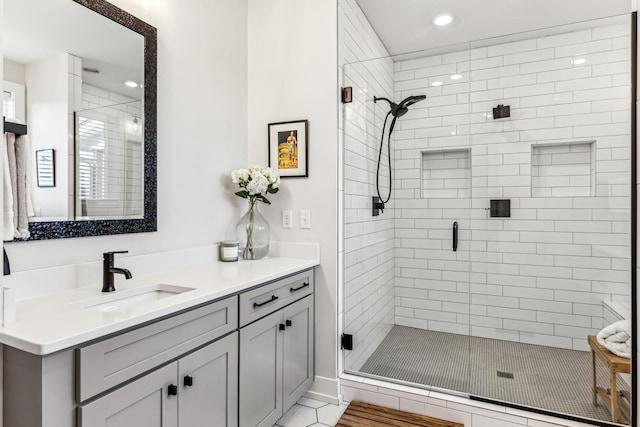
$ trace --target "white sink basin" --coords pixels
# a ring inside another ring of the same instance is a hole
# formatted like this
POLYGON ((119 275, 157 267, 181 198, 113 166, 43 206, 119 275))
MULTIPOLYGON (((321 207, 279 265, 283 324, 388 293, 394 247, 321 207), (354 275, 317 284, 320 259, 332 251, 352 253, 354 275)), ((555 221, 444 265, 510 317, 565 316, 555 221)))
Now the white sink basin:
POLYGON ((133 306, 141 305, 153 302, 193 290, 193 288, 162 284, 158 284, 137 289, 133 289, 119 292, 117 290, 113 293, 107 294, 81 302, 82 307, 87 309, 105 312, 109 312, 118 311, 133 306))

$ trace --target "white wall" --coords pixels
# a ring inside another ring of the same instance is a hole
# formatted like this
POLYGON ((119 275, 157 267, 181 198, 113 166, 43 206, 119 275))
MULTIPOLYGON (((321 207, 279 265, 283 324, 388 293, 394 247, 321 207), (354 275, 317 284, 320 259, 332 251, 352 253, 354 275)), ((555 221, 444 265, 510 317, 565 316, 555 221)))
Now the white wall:
MULTIPOLYGON (((336 47, 337 43, 337 10, 335 2, 319 2, 315 0, 250 0, 248 17, 249 27, 249 128, 248 136, 249 162, 267 165, 267 123, 309 119, 309 178, 283 178, 280 192, 269 198, 273 204, 269 206, 261 206, 261 213, 271 222, 271 240, 285 241, 318 242, 321 246, 321 263, 316 272, 316 379, 313 391, 329 396, 337 397, 337 249, 337 203, 336 190, 338 186, 337 107, 338 92, 336 47), (293 210, 293 229, 281 229, 281 210, 293 210), (303 208, 311 211, 311 229, 300 229, 300 212, 303 208)), ((235 138, 227 142, 233 145, 242 145, 246 139, 235 138)), ((247 167, 242 162, 234 163, 227 161, 229 167, 247 167)), ((238 200, 245 209, 246 202, 238 200)))
POLYGON ((207 245, 232 236, 236 220, 242 211, 227 174, 233 167, 247 163, 247 55, 246 1, 230 0, 207 1, 191 0, 180 2, 169 0, 119 0, 112 2, 157 27, 158 35, 158 232, 152 233, 15 243, 6 245, 12 268, 16 271, 73 263, 99 260, 103 251, 127 248, 132 255, 207 245))
POLYGON ((12 82, 17 84, 26 85, 25 74, 25 68, 24 64, 17 63, 13 61, 7 59, 3 59, 3 63, 4 77, 7 81, 12 82))
POLYGON ((69 181, 68 172, 69 144, 70 124, 69 117, 70 85, 72 81, 70 77, 70 55, 62 53, 53 57, 25 65, 25 70, 27 93, 27 124, 32 151, 54 148, 55 152, 56 172, 56 186, 44 188, 38 187, 34 178, 33 194, 34 206, 38 208, 40 216, 67 218, 69 211, 69 181))

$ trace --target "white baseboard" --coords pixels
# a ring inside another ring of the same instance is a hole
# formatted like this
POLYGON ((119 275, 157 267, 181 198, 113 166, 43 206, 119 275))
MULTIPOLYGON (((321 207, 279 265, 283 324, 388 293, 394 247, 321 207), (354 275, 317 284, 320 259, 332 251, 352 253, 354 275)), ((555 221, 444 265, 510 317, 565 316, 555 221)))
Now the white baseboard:
POLYGON ((316 376, 313 384, 310 390, 305 393, 305 397, 337 405, 340 403, 339 389, 339 379, 316 376))

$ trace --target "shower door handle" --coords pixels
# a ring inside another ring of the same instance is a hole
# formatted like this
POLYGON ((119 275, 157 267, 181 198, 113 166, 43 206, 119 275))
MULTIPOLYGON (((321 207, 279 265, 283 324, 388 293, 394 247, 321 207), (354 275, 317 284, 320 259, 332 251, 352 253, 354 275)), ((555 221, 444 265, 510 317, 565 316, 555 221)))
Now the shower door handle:
POLYGON ((457 221, 453 223, 453 251, 455 252, 457 251, 458 243, 458 225, 457 221))

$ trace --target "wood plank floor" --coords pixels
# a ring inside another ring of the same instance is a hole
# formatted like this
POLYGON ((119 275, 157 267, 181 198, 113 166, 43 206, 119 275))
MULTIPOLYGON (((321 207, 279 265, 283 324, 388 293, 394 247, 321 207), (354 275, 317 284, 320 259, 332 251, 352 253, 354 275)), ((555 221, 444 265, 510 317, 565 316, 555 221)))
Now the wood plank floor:
POLYGON ((396 427, 464 427, 463 424, 447 421, 416 414, 400 411, 356 401, 352 401, 336 425, 336 427, 387 427, 391 426, 396 427))

